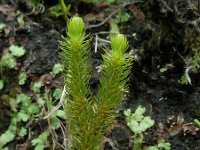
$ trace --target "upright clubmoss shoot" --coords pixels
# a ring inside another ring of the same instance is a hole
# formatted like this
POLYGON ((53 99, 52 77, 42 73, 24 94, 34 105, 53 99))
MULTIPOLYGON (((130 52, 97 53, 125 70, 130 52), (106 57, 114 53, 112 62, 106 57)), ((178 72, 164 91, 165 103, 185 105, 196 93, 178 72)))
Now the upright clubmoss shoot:
POLYGON ((126 85, 131 68, 132 60, 130 56, 125 53, 127 49, 128 45, 127 39, 121 34, 114 36, 111 40, 111 50, 109 51, 107 50, 103 56, 103 66, 102 75, 100 79, 100 83, 99 90, 97 95, 93 95, 90 88, 89 83, 91 75, 90 52, 90 40, 89 36, 85 32, 85 25, 82 19, 78 17, 74 17, 68 22, 67 35, 60 43, 62 64, 64 65, 63 78, 66 89, 66 93, 64 106, 67 117, 67 121, 69 133, 71 137, 72 148, 70 149, 77 150, 99 150, 101 141, 106 132, 106 129, 113 123, 114 119, 118 114, 117 106, 121 103, 121 99, 125 90, 127 89, 127 85, 126 85))
POLYGON ((113 52, 118 53, 118 55, 123 54, 125 53, 128 47, 128 42, 125 36, 121 34, 119 34, 111 38, 111 47, 113 52))
POLYGON ((90 41, 91 41, 85 33, 85 25, 82 19, 78 17, 73 17, 68 23, 67 33, 67 37, 63 39, 60 43, 60 47, 62 51, 61 54, 62 63, 64 67, 63 74, 63 78, 66 88, 65 104, 64 105, 67 118, 68 129, 70 134, 72 138, 71 140, 72 144, 72 149, 80 149, 78 150, 91 149, 94 147, 89 148, 91 141, 89 133, 91 124, 91 119, 93 116, 91 101, 92 103, 92 96, 91 91, 89 86, 89 82, 91 74, 90 55, 90 41))

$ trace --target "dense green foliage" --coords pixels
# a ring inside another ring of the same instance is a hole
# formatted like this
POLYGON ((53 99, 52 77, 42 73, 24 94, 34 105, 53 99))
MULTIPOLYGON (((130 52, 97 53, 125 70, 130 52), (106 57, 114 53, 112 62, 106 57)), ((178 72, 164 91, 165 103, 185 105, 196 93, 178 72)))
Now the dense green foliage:
POLYGON ((89 84, 90 79, 91 75, 90 54, 90 50, 89 48, 91 39, 85 34, 85 27, 84 23, 82 19, 78 17, 75 17, 70 20, 68 24, 67 37, 62 41, 60 43, 62 51, 61 56, 64 67, 63 77, 66 88, 65 104, 64 106, 66 111, 68 128, 70 134, 72 138, 71 140, 72 144, 72 149, 85 150, 96 150, 100 149, 100 143, 105 133, 107 128, 113 123, 114 119, 117 115, 118 110, 115 108, 120 104, 120 100, 123 96, 123 94, 126 89, 126 84, 131 67, 131 59, 129 55, 125 54, 128 44, 127 40, 124 36, 120 34, 112 38, 111 43, 111 51, 106 51, 103 57, 103 63, 102 76, 100 79, 100 84, 99 91, 97 96, 93 96, 90 89, 89 84))
POLYGON ((70 133, 72 134, 73 142, 74 149, 84 149, 89 147, 86 144, 92 143, 89 141, 91 140, 90 135, 86 134, 90 128, 90 118, 93 118, 92 114, 91 96, 91 92, 89 86, 89 84, 91 69, 89 61, 90 54, 89 53, 89 48, 90 40, 86 40, 87 36, 84 30, 85 27, 83 21, 79 18, 75 18, 69 21, 68 28, 67 37, 64 42, 60 42, 62 51, 61 55, 62 59, 62 62, 64 66, 64 73, 63 78, 66 85, 67 93, 70 94, 66 96, 66 111, 69 127, 70 133))

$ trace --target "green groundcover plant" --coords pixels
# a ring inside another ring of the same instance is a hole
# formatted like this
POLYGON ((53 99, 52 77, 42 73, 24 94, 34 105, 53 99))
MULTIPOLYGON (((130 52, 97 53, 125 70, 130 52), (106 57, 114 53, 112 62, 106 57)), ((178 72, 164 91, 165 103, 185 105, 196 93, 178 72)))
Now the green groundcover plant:
POLYGON ((119 109, 117 108, 121 102, 121 98, 123 97, 123 93, 127 90, 127 83, 129 74, 131 69, 132 61, 130 55, 125 53, 127 49, 128 45, 126 37, 121 34, 116 35, 111 38, 111 50, 105 50, 105 54, 102 55, 103 61, 99 89, 97 95, 93 95, 90 88, 91 68, 90 57, 90 44, 91 40, 89 36, 85 32, 85 25, 83 21, 80 17, 73 17, 68 23, 67 33, 67 37, 64 37, 62 41, 60 41, 61 55, 62 63, 64 67, 63 76, 64 83, 66 88, 65 93, 65 97, 64 108, 66 113, 67 119, 68 131, 70 135, 71 139, 71 149, 76 150, 99 150, 102 139, 105 134, 108 127, 113 123, 114 119, 118 114, 119 109))
POLYGON ((171 148, 171 144, 165 142, 164 138, 160 137, 157 142, 157 145, 153 146, 147 146, 143 147, 144 136, 146 131, 153 126, 155 122, 151 118, 150 116, 145 116, 146 108, 140 105, 140 107, 139 105, 133 114, 131 111, 131 109, 128 109, 124 111, 124 115, 126 116, 127 127, 128 126, 134 134, 133 137, 134 144, 132 150, 170 150, 171 148))

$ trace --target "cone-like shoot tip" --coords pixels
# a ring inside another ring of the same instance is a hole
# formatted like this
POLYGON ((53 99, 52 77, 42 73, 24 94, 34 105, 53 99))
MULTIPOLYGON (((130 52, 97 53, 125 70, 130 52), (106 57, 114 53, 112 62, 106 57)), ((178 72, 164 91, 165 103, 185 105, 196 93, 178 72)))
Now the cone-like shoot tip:
POLYGON ((85 30, 85 25, 82 18, 78 17, 75 17, 71 18, 68 24, 68 36, 73 39, 74 38, 80 39, 83 35, 85 30))
POLYGON ((121 34, 119 34, 117 35, 113 37, 112 36, 111 43, 111 47, 113 51, 121 54, 125 53, 125 51, 126 51, 128 47, 128 43, 127 38, 123 35, 121 34))

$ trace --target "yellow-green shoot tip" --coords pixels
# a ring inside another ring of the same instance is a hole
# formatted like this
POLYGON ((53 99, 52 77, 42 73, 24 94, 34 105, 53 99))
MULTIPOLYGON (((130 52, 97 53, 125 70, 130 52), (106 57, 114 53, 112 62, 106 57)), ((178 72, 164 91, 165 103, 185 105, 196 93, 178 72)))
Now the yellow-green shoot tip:
POLYGON ((111 47, 114 52, 121 53, 122 54, 126 52, 124 51, 126 51, 128 47, 128 43, 127 39, 124 35, 120 34, 117 35, 111 38, 111 47))
POLYGON ((85 25, 82 18, 78 17, 74 17, 72 18, 71 18, 68 24, 68 35, 72 38, 76 38, 74 37, 78 38, 81 38, 85 30, 85 25))

